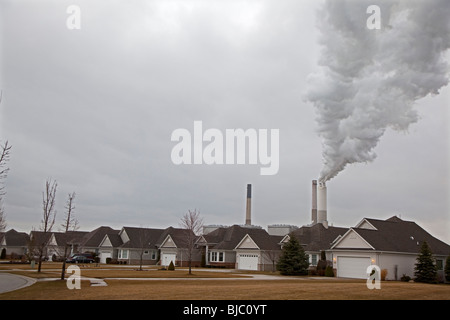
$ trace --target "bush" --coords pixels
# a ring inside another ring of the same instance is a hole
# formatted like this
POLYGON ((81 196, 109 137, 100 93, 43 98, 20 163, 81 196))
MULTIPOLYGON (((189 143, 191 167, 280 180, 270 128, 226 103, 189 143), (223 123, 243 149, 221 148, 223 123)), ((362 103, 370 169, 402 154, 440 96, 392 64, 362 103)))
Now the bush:
POLYGON ((409 282, 411 279, 412 278, 406 275, 404 273, 400 279, 401 281, 405 282, 409 282))
POLYGON ((168 270, 173 271, 175 270, 175 265, 174 267, 173 261, 171 261, 168 267, 168 270))
POLYGON ((312 268, 308 269, 308 276, 317 276, 317 272, 315 268, 312 268))
POLYGON ((319 260, 316 267, 316 271, 319 276, 324 276, 327 266, 327 261, 325 260, 319 260))
POLYGON ((106 260, 106 264, 111 264, 112 258, 111 257, 107 257, 106 260))
POLYGON ((381 281, 385 281, 386 279, 387 273, 388 275, 388 270, 386 269, 382 269, 381 272, 381 276, 380 274, 381 281))
POLYGON ((326 268, 325 272, 325 276, 328 277, 334 277, 334 271, 332 266, 328 265, 326 268))

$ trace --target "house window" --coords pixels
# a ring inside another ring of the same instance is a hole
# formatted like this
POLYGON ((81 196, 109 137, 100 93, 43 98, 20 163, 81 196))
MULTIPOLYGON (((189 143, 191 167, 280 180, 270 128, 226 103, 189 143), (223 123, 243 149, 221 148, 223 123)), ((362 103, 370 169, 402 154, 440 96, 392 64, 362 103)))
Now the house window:
POLYGON ((436 264, 437 270, 443 270, 443 260, 437 259, 436 260, 436 264))
POLYGON ((310 257, 311 265, 313 265, 313 266, 317 265, 317 254, 311 254, 310 257))
POLYGON ((224 252, 211 252, 210 257, 210 261, 213 262, 224 262, 224 252))
POLYGON ((147 251, 146 249, 143 254, 146 255, 150 254, 149 253, 148 249, 147 251))
POLYGON ((152 260, 156 260, 156 251, 152 251, 151 254, 151 258, 152 260))
POLYGON ((120 251, 119 249, 119 259, 128 259, 128 250, 121 249, 120 251))

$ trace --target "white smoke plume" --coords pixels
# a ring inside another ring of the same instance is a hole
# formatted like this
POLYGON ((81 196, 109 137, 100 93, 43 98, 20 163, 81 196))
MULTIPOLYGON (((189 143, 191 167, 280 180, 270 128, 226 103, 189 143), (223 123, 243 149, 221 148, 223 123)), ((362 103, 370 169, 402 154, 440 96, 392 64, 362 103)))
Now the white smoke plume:
POLYGON ((322 47, 318 71, 309 77, 309 86, 306 97, 316 108, 319 134, 323 142, 323 168, 318 179, 324 182, 334 177, 349 164, 373 161, 376 157, 374 149, 388 127, 400 131, 407 130, 410 124, 418 121, 418 115, 414 107, 416 101, 430 94, 438 94, 440 89, 449 83, 449 65, 445 58, 446 50, 450 48, 450 0, 407 0, 401 1, 379 0, 328 0, 318 14, 318 26, 321 35, 319 41, 322 47), (378 5, 380 9, 381 28, 372 30, 368 28, 366 23, 370 15, 366 12, 369 5, 378 5))

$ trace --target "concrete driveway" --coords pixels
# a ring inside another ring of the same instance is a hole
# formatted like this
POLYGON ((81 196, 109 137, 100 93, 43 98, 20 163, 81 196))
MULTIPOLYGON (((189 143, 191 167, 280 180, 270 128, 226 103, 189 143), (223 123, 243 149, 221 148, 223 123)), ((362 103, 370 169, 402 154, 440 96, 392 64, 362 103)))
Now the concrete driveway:
POLYGON ((2 293, 16 290, 33 284, 37 281, 36 280, 28 277, 7 273, 0 272, 0 293, 2 293))

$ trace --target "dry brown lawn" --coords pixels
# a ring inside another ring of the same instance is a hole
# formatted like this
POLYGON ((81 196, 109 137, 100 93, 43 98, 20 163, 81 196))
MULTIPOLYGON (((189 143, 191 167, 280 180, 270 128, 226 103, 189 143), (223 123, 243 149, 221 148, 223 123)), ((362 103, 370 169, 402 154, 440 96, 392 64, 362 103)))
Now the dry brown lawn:
MULTIPOLYGON (((145 267, 140 271, 138 266, 129 267, 117 265, 104 265, 100 264, 96 267, 93 263, 88 265, 79 265, 82 277, 103 278, 187 278, 235 278, 248 277, 248 275, 232 272, 223 272, 205 271, 201 269, 193 268, 190 276, 186 268, 174 270, 175 271, 161 270, 155 266, 149 267, 145 267)), ((37 274, 37 266, 32 270, 29 265, 0 265, 0 270, 6 270, 10 273, 16 274, 38 279, 47 278, 59 278, 61 274, 62 263, 45 262, 42 266, 41 272, 37 274)), ((67 277, 71 275, 66 273, 67 277)), ((70 266, 70 263, 65 266, 70 266)))
POLYGON ((185 280, 107 280, 108 287, 91 287, 89 281, 82 281, 80 290, 68 290, 64 281, 38 282, 32 286, 8 293, 0 294, 0 300, 16 299, 65 300, 87 300, 94 299, 111 300, 140 299, 163 300, 287 300, 310 299, 336 299, 340 300, 357 299, 377 300, 382 299, 389 300, 393 299, 450 300, 450 285, 434 285, 415 283, 391 282, 382 282, 381 290, 368 290, 364 281, 336 280, 309 280, 303 279, 291 280, 185 280))
MULTIPOLYGON (((68 290, 65 281, 39 281, 32 286, 11 292, 0 294, 0 300, 81 300, 102 299, 107 300, 140 299, 163 300, 287 300, 314 299, 346 300, 350 299, 377 300, 381 299, 388 300, 397 299, 408 300, 412 299, 429 300, 450 300, 450 285, 441 284, 437 285, 388 281, 381 283, 381 290, 368 290, 364 280, 323 279, 313 279, 302 277, 296 279, 270 280, 249 280, 244 278, 252 273, 215 272, 193 269, 193 275, 188 275, 187 270, 164 271, 153 268, 148 268, 143 271, 137 271, 133 268, 127 267, 99 265, 98 267, 90 266, 82 269, 82 277, 104 278, 109 286, 103 287, 91 286, 90 281, 82 281, 80 290, 68 290), (139 278, 172 278, 167 280, 147 280, 139 278), (136 280, 107 279, 119 277, 124 278, 136 278, 136 280), (231 277, 242 277, 238 280, 226 279, 231 277), (189 280, 174 278, 189 278, 189 280), (210 278, 203 280, 197 278, 210 278)), ((59 278, 61 265, 56 263, 47 263, 43 265, 43 271, 39 274, 28 265, 1 265, 0 268, 9 272, 36 278, 59 278)))

